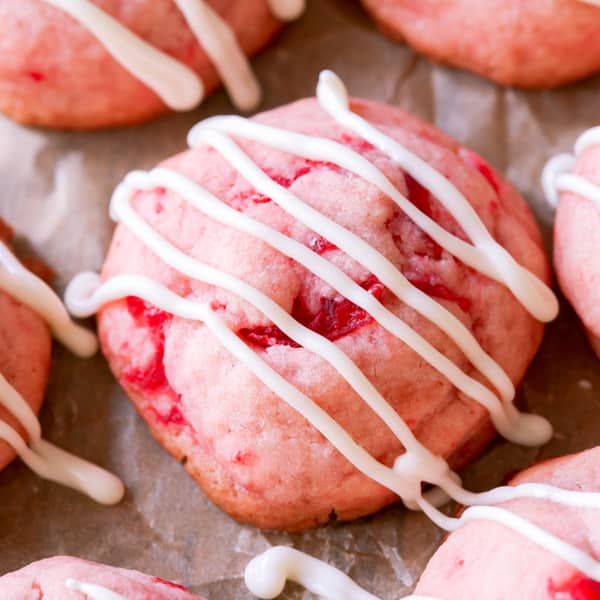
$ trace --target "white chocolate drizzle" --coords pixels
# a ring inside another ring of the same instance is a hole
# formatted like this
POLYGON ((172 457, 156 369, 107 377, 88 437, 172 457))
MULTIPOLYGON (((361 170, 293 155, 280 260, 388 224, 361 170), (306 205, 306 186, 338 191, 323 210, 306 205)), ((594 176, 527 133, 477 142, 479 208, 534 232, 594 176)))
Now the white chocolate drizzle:
POLYGON ((91 600, 126 600, 125 597, 110 590, 102 586, 93 583, 85 582, 70 578, 65 581, 65 587, 71 590, 78 591, 86 595, 87 598, 91 600))
POLYGON ((253 73, 247 58, 237 42, 234 34, 228 24, 205 2, 197 0, 174 0, 185 17, 191 30, 199 41, 201 40, 204 49, 219 73, 234 105, 242 110, 250 110, 258 105, 261 99, 261 92, 260 87, 253 73))
POLYGON ((249 562, 245 570, 244 576, 246 585, 252 594, 259 598, 267 600, 278 597, 283 591, 287 580, 297 583, 325 600, 378 600, 375 596, 362 589, 345 574, 331 566, 315 558, 291 548, 283 546, 278 546, 269 549, 249 562))
POLYGON ((74 323, 71 319, 65 307, 59 298, 47 284, 23 266, 6 245, 0 241, 0 289, 4 291, 42 316, 49 326, 55 338, 77 355, 84 357, 91 356, 96 353, 98 346, 96 336, 90 331, 74 323))
MULTIPOLYGON (((96 273, 81 273, 69 285, 64 301, 75 316, 90 316, 107 303, 134 295, 178 317, 204 323, 219 342, 273 392, 307 419, 317 430, 361 472, 399 495, 408 506, 423 510, 439 525, 451 531, 470 519, 488 519, 510 527, 555 553, 590 577, 600 578, 600 565, 586 554, 506 510, 491 506, 515 497, 536 497, 571 506, 600 508, 600 494, 571 492, 540 484, 504 487, 477 495, 464 490, 444 459, 432 453, 418 441, 406 424, 351 359, 337 345, 300 324, 270 298, 246 282, 188 256, 161 236, 129 203, 136 190, 167 188, 207 216, 263 241, 316 274, 339 293, 368 312, 381 326, 402 340, 466 394, 486 407, 499 431, 509 439, 533 445, 544 443, 553 434, 549 423, 538 416, 520 414, 513 405, 514 389, 507 375, 451 313, 410 284, 392 263, 360 238, 311 207, 271 179, 229 136, 243 137, 300 157, 331 162, 365 179, 388 195, 407 215, 446 250, 481 273, 505 285, 531 314, 544 322, 555 317, 559 304, 549 287, 522 267, 493 239, 464 196, 450 182, 421 159, 350 111, 343 83, 331 72, 322 73, 317 94, 323 107, 339 123, 357 133, 401 165, 403 169, 440 200, 473 242, 473 246, 450 234, 413 206, 369 160, 333 141, 266 126, 235 117, 215 117, 195 126, 188 138, 191 145, 206 144, 220 153, 253 187, 369 270, 395 295, 445 331, 498 390, 500 398, 466 374, 330 262, 289 237, 234 210, 192 180, 169 169, 159 168, 149 172, 132 172, 114 192, 110 207, 111 217, 122 224, 162 261, 187 277, 230 291, 253 305, 294 341, 330 363, 372 410, 384 421, 406 450, 391 468, 377 461, 311 399, 275 371, 224 322, 208 304, 185 299, 145 275, 119 274, 102 282, 96 273), (448 497, 471 506, 460 519, 450 519, 433 507, 431 496, 422 494, 422 483, 438 486, 448 497)), ((272 594, 288 576, 311 580, 311 586, 323 584, 326 568, 312 569, 316 563, 303 559, 298 571, 289 572, 290 563, 281 559, 272 594)))
MULTIPOLYGON (((48 3, 66 12, 89 30, 118 63, 157 94, 167 106, 174 110, 183 111, 192 109, 202 101, 205 93, 204 84, 196 72, 182 62, 148 43, 90 0, 44 0, 48 3)), ((247 58, 228 23, 204 0, 173 0, 183 15, 189 27, 215 67, 235 106, 242 110, 250 110, 260 103, 261 91, 247 58)), ((299 17, 304 8, 305 0, 269 0, 269 5, 274 15, 282 20, 290 20, 299 17)))
POLYGON ((290 21, 299 18, 305 10, 306 0, 267 0, 272 13, 278 18, 283 21, 290 21))
POLYGON ((557 207, 560 199, 559 192, 570 192, 583 197, 595 203, 600 207, 600 187, 582 176, 571 173, 578 158, 585 150, 594 146, 600 146, 600 127, 594 127, 583 133, 576 141, 574 154, 562 153, 549 160, 542 173, 542 186, 548 202, 553 208, 557 207))
MULTIPOLYGON (((252 594, 261 599, 270 600, 279 596, 283 591, 287 580, 301 585, 317 596, 326 600, 377 600, 379 599, 360 587, 346 575, 337 569, 322 561, 292 548, 284 546, 277 546, 269 549, 251 560, 246 567, 244 576, 246 585, 252 594)), ((404 597, 404 600, 437 600, 429 596, 412 595, 404 597)))
MULTIPOLYGON (((124 492, 123 484, 118 478, 97 466, 64 451, 43 439, 41 435, 41 426, 36 416, 20 393, 0 373, 0 403, 21 423, 27 434, 29 441, 28 445, 15 429, 0 419, 0 438, 8 443, 34 472, 40 476, 83 492, 98 502, 105 504, 114 504, 120 500, 124 492)), ((96 335, 72 322, 63 304, 49 286, 24 267, 5 244, 0 241, 0 290, 4 291, 42 316, 47 322, 55 337, 77 355, 84 357, 93 355, 97 349, 96 335)))

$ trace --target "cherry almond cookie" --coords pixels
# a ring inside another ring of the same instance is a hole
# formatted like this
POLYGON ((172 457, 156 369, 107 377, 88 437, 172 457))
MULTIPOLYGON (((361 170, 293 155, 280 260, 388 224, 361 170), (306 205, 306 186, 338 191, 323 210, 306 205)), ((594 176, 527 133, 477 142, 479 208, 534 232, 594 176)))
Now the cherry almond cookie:
POLYGON ((502 0, 376 0, 362 0, 364 6, 384 32, 394 39, 406 42, 431 59, 470 70, 501 84, 529 88, 543 88, 554 87, 586 77, 600 70, 600 3, 596 0, 523 0, 508 3, 502 0))
POLYGON ((306 99, 250 118, 216 117, 198 124, 188 136, 192 147, 148 172, 131 172, 113 194, 110 211, 118 225, 101 274, 81 273, 69 286, 65 301, 74 315, 98 313, 100 343, 114 373, 155 436, 185 467, 211 499, 236 518, 266 528, 301 529, 335 518, 350 519, 373 512, 401 497, 410 502, 420 493, 423 463, 445 472, 444 460, 457 469, 477 455, 498 431, 512 441, 536 445, 546 442, 552 431, 542 418, 520 413, 513 404, 515 389, 540 343, 544 322, 555 317, 559 305, 547 285, 549 268, 534 219, 518 192, 484 160, 426 123, 391 106, 363 100, 348 101, 343 84, 331 71, 321 74, 317 99, 306 99), (412 448, 430 457, 413 461, 412 448))
POLYGON ((544 169, 542 183, 549 203, 556 208, 554 235, 554 261, 560 286, 582 321, 594 351, 600 358, 600 127, 588 130, 580 136, 575 145, 575 155, 561 154, 550 160, 544 169))
POLYGON ((529 537, 503 524, 483 519, 466 523, 446 540, 430 561, 418 584, 416 593, 448 600, 503 600, 509 598, 521 598, 529 600, 600 600, 600 522, 598 515, 600 484, 600 448, 595 448, 581 453, 543 462, 524 471, 511 481, 511 486, 538 485, 538 495, 513 499, 497 507, 529 522, 532 527, 529 537), (544 498, 544 485, 552 486, 554 499, 544 498), (577 564, 585 565, 591 573, 587 575, 577 569, 577 564), (579 495, 579 501, 572 502, 579 495))
MULTIPOLYGON (((0 286, 0 381, 3 387, 9 386, 16 390, 34 413, 38 413, 43 401, 50 368, 52 341, 51 333, 42 317, 30 307, 25 305, 12 296, 8 287, 0 286)), ((26 433, 19 421, 2 402, 0 406, 0 421, 9 426, 23 437, 26 433)), ((10 244, 13 235, 11 230, 4 222, 0 221, 0 249, 8 259, 14 258, 10 244)), ((15 449, 0 436, 0 470, 10 463, 17 455, 15 449)), ((30 265, 43 277, 47 277, 51 274, 41 262, 30 265)), ((6 270, 5 264, 0 264, 0 269, 6 270)))
POLYGON ((40 598, 47 600, 81 600, 85 598, 93 600, 203 600, 198 596, 191 593, 182 585, 138 572, 90 562, 76 558, 64 556, 57 556, 32 563, 19 570, 0 577, 0 597, 14 600, 40 598))
POLYGON ((255 53, 267 44, 281 27, 282 21, 296 18, 302 12, 304 0, 18 0, 0 0, 0 110, 19 122, 51 127, 85 129, 132 124, 146 120, 171 110, 190 110, 222 82, 227 89, 234 104, 241 110, 253 109, 260 101, 261 90, 246 57, 255 53))

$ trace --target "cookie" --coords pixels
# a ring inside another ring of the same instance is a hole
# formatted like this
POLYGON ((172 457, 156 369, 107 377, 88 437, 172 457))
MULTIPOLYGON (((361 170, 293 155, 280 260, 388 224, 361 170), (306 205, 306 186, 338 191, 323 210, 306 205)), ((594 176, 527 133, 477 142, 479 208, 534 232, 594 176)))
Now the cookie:
POLYGON ((433 60, 467 69, 501 84, 529 88, 545 88, 554 87, 586 77, 600 70, 600 9, 595 1, 577 0, 560 0, 553 2, 542 0, 527 0, 508 6, 501 0, 486 0, 475 2, 467 0, 362 0, 364 6, 384 33, 397 40, 407 43, 433 60))
MULTIPOLYGON (((552 552, 549 547, 544 548, 525 536, 502 525, 484 520, 479 520, 466 524, 449 536, 430 561, 419 582, 415 593, 453 600, 487 600, 516 597, 532 600, 594 600, 600 597, 600 582, 582 574, 573 566, 552 552)), ((538 527, 589 555, 589 562, 600 557, 598 507, 568 506, 542 499, 530 497, 512 500, 498 506, 528 520, 538 527)), ((543 462, 519 474, 510 484, 515 485, 533 482, 549 484, 565 490, 580 492, 600 492, 600 448, 595 448, 581 453, 543 462)))
POLYGON ((282 20, 297 17, 303 6, 302 0, 254 0, 250 2, 239 0, 73 0, 25 0, 16 3, 9 0, 0 0, 0 37, 3 41, 0 56, 0 111, 20 122, 50 127, 85 129, 133 124, 173 110, 190 110, 223 81, 236 105, 243 110, 253 108, 260 100, 260 88, 246 59, 266 45, 281 27, 282 20))
POLYGON ((554 233, 554 263, 561 288, 582 321, 594 351, 600 358, 600 262, 598 258, 600 247, 600 128, 593 128, 581 135, 576 144, 576 155, 560 154, 548 162, 543 174, 542 181, 548 200, 556 209, 554 233))
POLYGON ((203 600, 198 596, 191 593, 182 585, 138 572, 95 563, 67 556, 57 556, 29 564, 17 571, 3 575, 0 579, 0 595, 6 599, 39 598, 46 600, 79 600, 83 598, 102 600, 148 600, 203 600))
MULTIPOLYGON (((0 289, 0 372, 8 384, 18 391, 34 413, 38 414, 43 401, 50 368, 52 340, 50 331, 43 318, 31 308, 18 301, 9 293, 0 289)), ((24 437, 26 433, 20 421, 6 408, 0 404, 0 419, 24 437)), ((7 442, 0 438, 0 469, 6 467, 17 455, 14 449, 7 442)), ((0 220, 0 241, 9 245, 13 232, 0 220)))
POLYGON ((543 322, 556 316, 557 302, 542 280, 548 280, 549 269, 534 219, 517 191, 483 159, 425 123, 391 106, 355 99, 350 110, 340 108, 342 83, 331 73, 322 74, 319 100, 305 99, 246 120, 238 117, 208 119, 189 134, 193 148, 168 160, 152 173, 134 172, 116 190, 110 210, 118 225, 100 279, 84 273, 69 286, 65 302, 76 315, 88 315, 98 310, 99 339, 112 370, 159 442, 181 461, 211 499, 235 517, 268 528, 300 529, 332 519, 352 519, 421 490, 418 473, 399 478, 389 469, 407 446, 423 445, 458 468, 477 455, 494 436, 493 424, 508 438, 527 443, 540 444, 551 434, 546 423, 513 408, 514 389, 541 341, 543 322), (466 240, 477 237, 477 249, 466 240))

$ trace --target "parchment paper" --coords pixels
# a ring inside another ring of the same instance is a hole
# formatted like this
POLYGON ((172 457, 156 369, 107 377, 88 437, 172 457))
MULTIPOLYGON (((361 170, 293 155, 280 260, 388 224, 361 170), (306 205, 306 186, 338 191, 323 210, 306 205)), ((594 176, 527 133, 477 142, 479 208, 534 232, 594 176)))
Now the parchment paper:
MULTIPOLYGON (((235 523, 204 497, 180 466, 155 443, 110 374, 102 356, 80 361, 56 346, 52 377, 41 418, 45 435, 59 445, 107 467, 123 478, 128 490, 123 503, 106 509, 67 489, 37 478, 19 460, 0 474, 0 574, 41 558, 63 553, 134 569, 179 581, 212 600, 249 599, 241 578, 245 565, 252 556, 274 544, 291 544, 337 565, 382 599, 398 598, 411 589, 443 534, 424 517, 396 507, 350 524, 325 527, 300 535, 268 533, 235 523)), ((546 206, 537 180, 545 160, 558 151, 570 149, 578 132, 600 122, 600 77, 556 91, 527 93, 501 88, 464 72, 432 65, 403 46, 387 41, 377 32, 355 2, 348 0, 313 0, 302 20, 290 26, 254 63, 265 90, 264 109, 312 94, 320 69, 333 68, 344 78, 352 94, 381 100, 415 112, 473 148, 506 173, 528 199, 550 241, 551 212, 546 206)), ((55 133, 25 128, 0 117, 0 213, 58 273, 56 284, 60 291, 78 270, 99 268, 112 232, 106 208, 112 189, 130 169, 152 167, 156 162, 184 148, 186 131, 200 118, 233 110, 222 92, 193 113, 174 115, 140 127, 96 133, 55 133)), ((548 327, 545 341, 524 382, 519 397, 520 404, 549 417, 557 429, 553 442, 539 450, 525 449, 498 441, 487 454, 464 472, 467 487, 478 490, 498 484, 510 472, 541 458, 580 450, 600 442, 600 372, 572 310, 564 302, 559 320, 548 327)), ((306 593, 290 585, 286 598, 310 598, 306 593)))

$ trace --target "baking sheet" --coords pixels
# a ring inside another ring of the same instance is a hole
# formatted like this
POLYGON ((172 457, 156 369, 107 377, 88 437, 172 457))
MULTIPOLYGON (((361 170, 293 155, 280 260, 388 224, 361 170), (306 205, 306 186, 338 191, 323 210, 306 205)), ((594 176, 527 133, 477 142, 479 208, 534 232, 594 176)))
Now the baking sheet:
MULTIPOLYGON (((443 534, 423 516, 395 507, 350 524, 329 526, 298 535, 264 532, 234 522, 204 497, 180 466, 155 443, 110 374, 102 356, 82 361, 56 346, 52 377, 41 418, 46 438, 108 468, 123 478, 128 490, 123 503, 106 509, 67 489, 39 479, 18 461, 0 474, 0 574, 46 556, 66 554, 135 569, 181 582, 212 600, 249 599, 241 576, 248 559, 274 544, 292 544, 336 565, 384 600, 398 598, 411 589, 443 534)), ((546 206, 537 180, 545 160, 558 151, 570 149, 577 134, 600 121, 599 97, 600 77, 556 91, 529 93, 500 88, 471 74, 436 66, 380 36, 358 6, 350 0, 313 0, 304 18, 289 27, 273 46, 253 61, 265 90, 264 109, 313 94, 319 70, 332 67, 345 80, 353 95, 377 99, 408 109, 433 122, 507 172, 531 204, 550 243, 551 212, 546 206)), ((24 128, 0 117, 0 215, 28 239, 26 243, 54 268, 61 291, 76 271, 99 268, 113 229, 106 210, 112 189, 130 169, 148 167, 185 147, 185 133, 199 118, 233 111, 224 94, 219 92, 195 112, 167 117, 140 127, 95 133, 60 133, 24 128)), ((545 341, 528 374, 518 397, 523 406, 548 416, 557 429, 553 441, 541 450, 525 449, 501 441, 464 472, 466 485, 475 491, 496 485, 509 473, 541 458, 580 450, 600 442, 600 370, 571 309, 564 302, 559 320, 548 327, 545 341)), ((289 585, 285 599, 311 598, 308 593, 289 585)))

